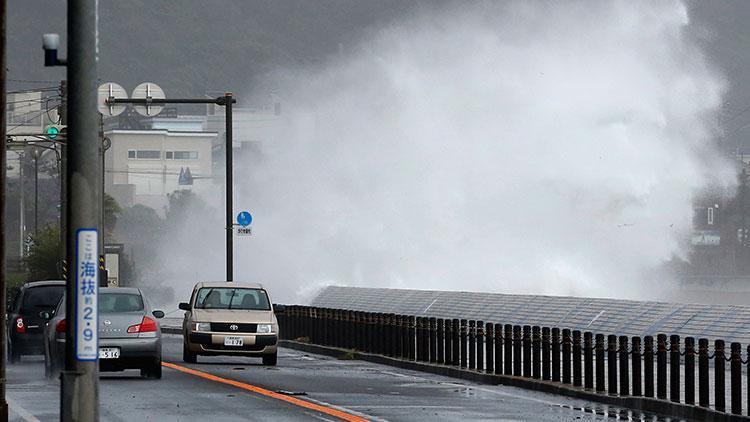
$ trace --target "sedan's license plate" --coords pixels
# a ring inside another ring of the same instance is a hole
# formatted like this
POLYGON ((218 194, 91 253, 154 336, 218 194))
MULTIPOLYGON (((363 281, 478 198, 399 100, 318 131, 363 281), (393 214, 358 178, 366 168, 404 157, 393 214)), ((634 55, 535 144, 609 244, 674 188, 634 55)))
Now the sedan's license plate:
POLYGON ((120 357, 120 348, 118 347, 101 347, 99 350, 99 359, 116 359, 120 357))
POLYGON ((244 342, 242 337, 236 336, 225 336, 224 341, 224 345, 227 346, 243 346, 244 342))

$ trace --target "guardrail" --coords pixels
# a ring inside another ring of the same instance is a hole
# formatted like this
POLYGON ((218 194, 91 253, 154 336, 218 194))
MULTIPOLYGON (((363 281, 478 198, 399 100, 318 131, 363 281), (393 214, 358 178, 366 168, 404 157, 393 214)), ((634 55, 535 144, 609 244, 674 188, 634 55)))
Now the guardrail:
POLYGON ((610 335, 551 327, 513 325, 464 319, 451 319, 289 305, 278 316, 282 339, 344 349, 349 349, 411 362, 448 367, 500 377, 512 377, 594 393, 599 396, 627 397, 659 400, 666 404, 692 405, 699 412, 689 414, 721 418, 722 414, 732 419, 743 419, 743 403, 750 403, 750 371, 748 367, 749 345, 744 360, 741 343, 731 343, 728 350, 723 340, 715 340, 711 349, 707 339, 660 334, 656 336, 634 337, 610 335), (746 385, 743 399, 743 371, 746 385), (729 391, 729 408, 725 398, 729 391))

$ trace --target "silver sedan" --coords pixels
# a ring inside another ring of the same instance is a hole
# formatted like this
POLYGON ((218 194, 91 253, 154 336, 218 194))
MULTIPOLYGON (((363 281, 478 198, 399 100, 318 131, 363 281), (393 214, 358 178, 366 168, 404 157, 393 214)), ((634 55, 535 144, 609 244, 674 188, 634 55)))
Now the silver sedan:
MULTIPOLYGON (((158 310, 150 311, 142 292, 136 288, 100 288, 98 300, 99 308, 99 371, 121 371, 127 369, 140 369, 142 377, 161 379, 161 332, 157 319, 163 317, 164 313, 158 310)), ((43 316, 49 320, 45 328, 44 342, 45 362, 45 372, 49 378, 56 376, 64 366, 66 321, 65 312, 65 298, 63 297, 54 312, 43 316)))

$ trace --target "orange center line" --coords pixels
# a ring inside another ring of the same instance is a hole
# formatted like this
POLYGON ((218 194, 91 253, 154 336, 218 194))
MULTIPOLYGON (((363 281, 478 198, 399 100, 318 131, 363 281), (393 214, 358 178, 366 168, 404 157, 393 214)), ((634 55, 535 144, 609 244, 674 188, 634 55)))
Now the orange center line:
POLYGON ((257 386, 221 377, 205 372, 189 368, 169 362, 162 362, 162 366, 205 379, 229 385, 268 397, 283 401, 297 406, 312 410, 332 416, 348 422, 362 422, 367 421, 367 419, 333 408, 317 404, 271 391, 257 386))

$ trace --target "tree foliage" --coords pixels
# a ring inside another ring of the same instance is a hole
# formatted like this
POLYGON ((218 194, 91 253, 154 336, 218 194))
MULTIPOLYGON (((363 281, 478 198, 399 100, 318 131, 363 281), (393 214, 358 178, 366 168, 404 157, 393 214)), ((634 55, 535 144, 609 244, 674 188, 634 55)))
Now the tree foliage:
POLYGON ((104 232, 106 239, 111 237, 115 227, 118 219, 122 211, 121 207, 114 198, 110 195, 105 193, 103 198, 104 216, 104 232))
POLYGON ((39 229, 36 235, 32 235, 32 245, 25 259, 25 263, 29 271, 31 280, 35 280, 54 279, 58 278, 58 264, 61 253, 60 246, 60 235, 58 226, 49 225, 39 229))

